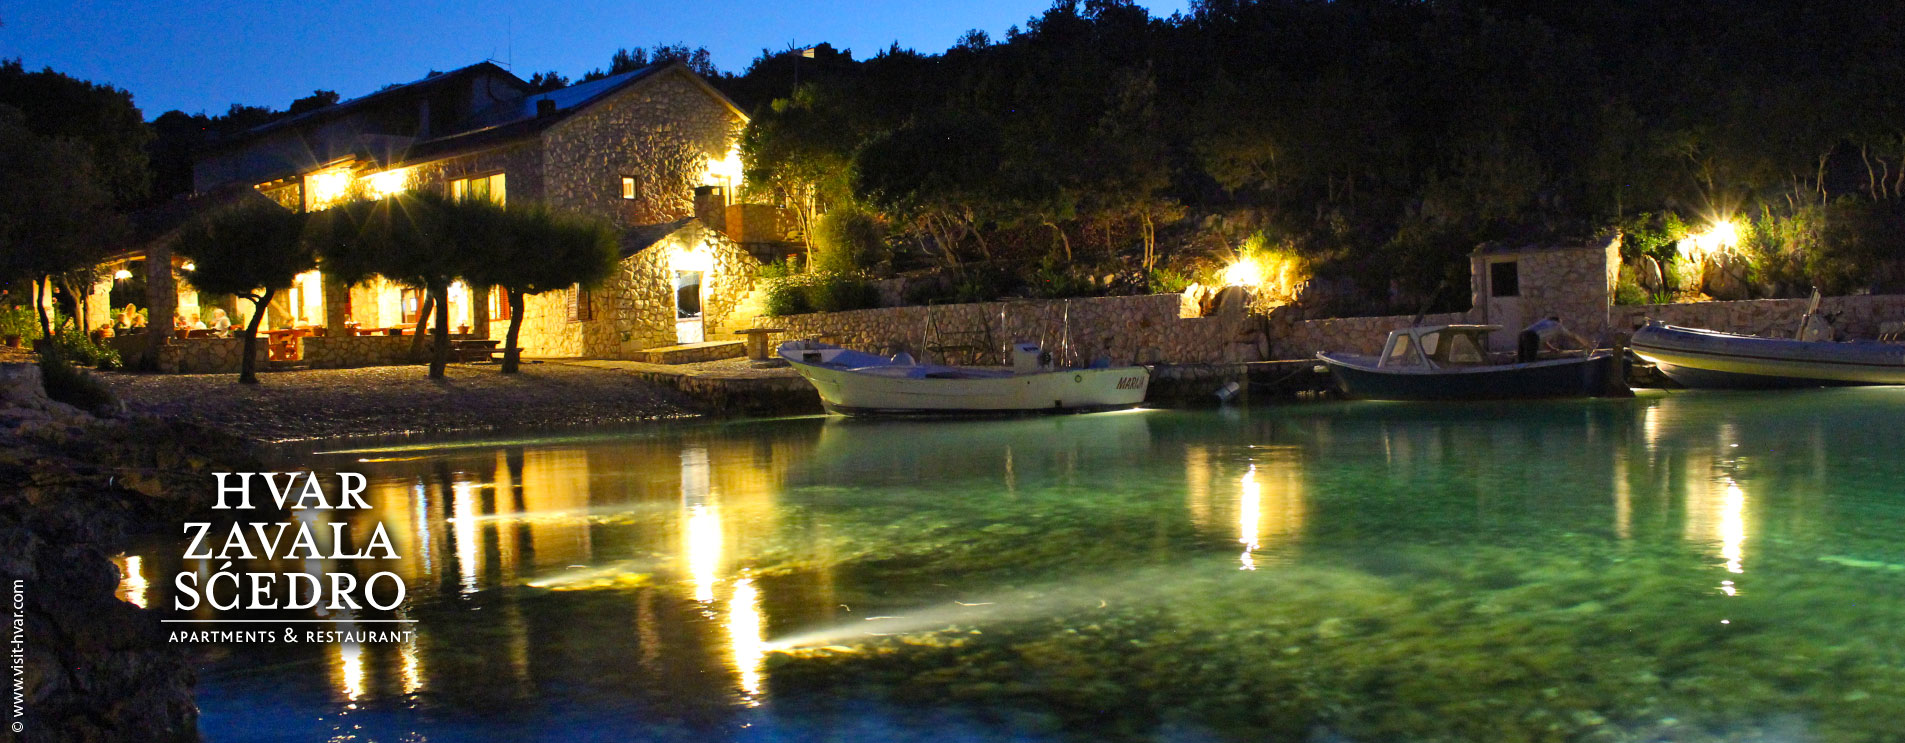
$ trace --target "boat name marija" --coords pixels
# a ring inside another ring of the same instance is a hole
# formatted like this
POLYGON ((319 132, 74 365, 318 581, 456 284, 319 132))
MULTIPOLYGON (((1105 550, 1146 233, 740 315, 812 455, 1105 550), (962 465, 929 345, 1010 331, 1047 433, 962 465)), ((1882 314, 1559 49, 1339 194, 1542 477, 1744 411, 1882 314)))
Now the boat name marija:
POLYGON ((245 572, 233 569, 235 559, 264 565, 278 560, 314 561, 400 560, 384 524, 372 520, 370 536, 358 546, 347 520, 323 522, 308 515, 316 511, 371 510, 362 497, 367 479, 360 473, 336 473, 336 492, 328 491, 314 472, 268 473, 217 473, 217 501, 212 510, 255 511, 269 509, 276 514, 293 513, 292 519, 281 521, 249 521, 241 518, 215 528, 212 522, 187 522, 182 527, 189 540, 183 559, 206 561, 199 570, 184 570, 175 575, 175 609, 193 612, 202 602, 214 609, 309 609, 321 605, 331 610, 370 608, 388 610, 400 605, 406 592, 402 578, 391 572, 377 572, 360 581, 355 571, 245 572), (261 485, 257 494, 268 496, 254 499, 254 484, 261 485))

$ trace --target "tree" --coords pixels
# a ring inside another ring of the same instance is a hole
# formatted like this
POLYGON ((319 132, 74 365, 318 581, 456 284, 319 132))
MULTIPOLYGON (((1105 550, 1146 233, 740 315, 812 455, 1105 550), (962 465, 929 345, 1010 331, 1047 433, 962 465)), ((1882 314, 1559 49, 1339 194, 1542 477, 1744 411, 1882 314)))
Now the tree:
MULTIPOLYGON (((22 115, 11 107, 0 105, 0 282, 28 279, 33 282, 43 335, 52 336, 57 330, 47 315, 45 305, 53 277, 91 269, 110 248, 123 241, 126 231, 124 221, 111 210, 111 194, 95 175, 87 145, 72 137, 42 137, 28 130, 22 115)), ((82 288, 63 282, 69 295, 82 288)))
POLYGON ((317 256, 325 272, 348 286, 375 276, 428 292, 435 313, 430 378, 444 377, 449 355, 447 288, 463 274, 467 260, 457 242, 450 215, 457 203, 448 197, 430 192, 409 191, 379 200, 350 202, 319 212, 317 256))
POLYGON ((613 228, 599 220, 556 212, 543 205, 516 205, 506 210, 487 201, 467 201, 455 204, 451 212, 452 233, 459 235, 467 254, 463 278, 474 287, 503 287, 511 310, 501 373, 516 374, 519 368, 519 334, 525 308, 525 296, 560 290, 576 285, 593 286, 610 276, 619 258, 619 248, 613 228))
POLYGON ((569 79, 555 71, 533 73, 528 82, 531 93, 543 93, 563 88, 569 86, 569 79))
POLYGON ((153 137, 128 91, 73 78, 50 69, 28 73, 19 60, 0 61, 0 103, 22 111, 27 128, 42 137, 74 139, 85 144, 95 178, 110 195, 113 206, 129 206, 146 195, 150 181, 145 145, 153 137))
POLYGON ((241 333, 244 342, 239 383, 256 384, 255 355, 256 337, 267 305, 278 291, 290 289, 297 275, 316 267, 314 247, 306 231, 308 214, 285 210, 275 204, 258 202, 223 208, 187 224, 181 231, 175 251, 196 263, 194 269, 186 274, 189 281, 203 292, 234 295, 253 302, 251 317, 241 333))

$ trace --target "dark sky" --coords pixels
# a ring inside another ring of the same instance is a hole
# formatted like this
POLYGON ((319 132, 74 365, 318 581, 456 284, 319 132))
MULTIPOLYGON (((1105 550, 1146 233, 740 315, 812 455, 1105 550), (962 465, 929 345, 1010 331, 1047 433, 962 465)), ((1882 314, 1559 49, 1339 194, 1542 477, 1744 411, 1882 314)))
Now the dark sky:
MULTIPOLYGON (((334 2, 95 0, 0 0, 0 57, 21 59, 29 69, 50 67, 81 78, 129 89, 148 120, 170 109, 219 114, 235 102, 281 108, 316 89, 335 90, 346 99, 370 93, 387 84, 419 79, 431 70, 448 70, 492 58, 526 78, 535 71, 555 70, 573 78, 606 63, 617 48, 679 42, 708 48, 720 70, 740 72, 764 49, 778 50, 827 42, 865 59, 892 43, 932 54, 944 50, 968 29, 984 29, 996 38, 1050 6, 1050 0, 822 1, 723 0, 538 2, 531 0, 477 0, 453 3, 358 0, 334 2)), ((1157 16, 1185 10, 1189 0, 1139 0, 1157 16)))

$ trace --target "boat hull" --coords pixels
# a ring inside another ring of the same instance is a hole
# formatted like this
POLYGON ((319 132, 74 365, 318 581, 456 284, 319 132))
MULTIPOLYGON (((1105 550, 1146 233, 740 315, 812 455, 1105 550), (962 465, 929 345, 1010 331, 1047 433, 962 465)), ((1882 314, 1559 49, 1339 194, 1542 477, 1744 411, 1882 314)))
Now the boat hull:
POLYGON ((1340 389, 1346 396, 1363 399, 1406 401, 1448 401, 1591 397, 1608 394, 1611 380, 1615 379, 1619 358, 1603 353, 1582 358, 1562 359, 1486 367, 1416 371, 1385 370, 1347 358, 1323 354, 1318 355, 1328 366, 1340 389))
POLYGON ((1905 345, 1792 340, 1738 335, 1655 324, 1635 333, 1630 346, 1637 356, 1653 364, 1668 378, 1688 388, 1731 389, 1756 389, 1837 386, 1905 384, 1905 345))
POLYGON ((1069 370, 982 378, 935 379, 886 376, 793 361, 791 365, 816 388, 828 412, 856 416, 928 415, 1003 415, 1033 413, 1078 413, 1131 408, 1144 402, 1150 372, 1143 367, 1069 370))

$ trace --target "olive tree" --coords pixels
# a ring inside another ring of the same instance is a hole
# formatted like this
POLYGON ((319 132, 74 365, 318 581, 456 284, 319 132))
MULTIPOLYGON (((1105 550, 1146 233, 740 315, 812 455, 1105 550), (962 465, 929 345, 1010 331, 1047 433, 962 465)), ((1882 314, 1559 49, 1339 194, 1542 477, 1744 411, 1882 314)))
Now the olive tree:
POLYGON ((255 352, 256 338, 266 307, 277 292, 291 288, 296 276, 317 266, 313 246, 306 232, 308 214, 285 210, 275 204, 257 202, 219 209, 184 226, 178 238, 176 252, 192 260, 195 268, 185 273, 189 281, 202 292, 233 295, 253 302, 254 308, 248 323, 239 333, 244 342, 239 382, 256 385, 255 352))
POLYGON ((471 201, 455 205, 452 231, 458 234, 465 250, 464 279, 476 287, 501 286, 507 295, 510 312, 502 374, 517 373, 520 361, 519 336, 527 295, 559 290, 575 285, 592 286, 608 278, 620 256, 614 229, 600 220, 557 212, 543 205, 518 206, 506 211, 490 203, 471 201))

